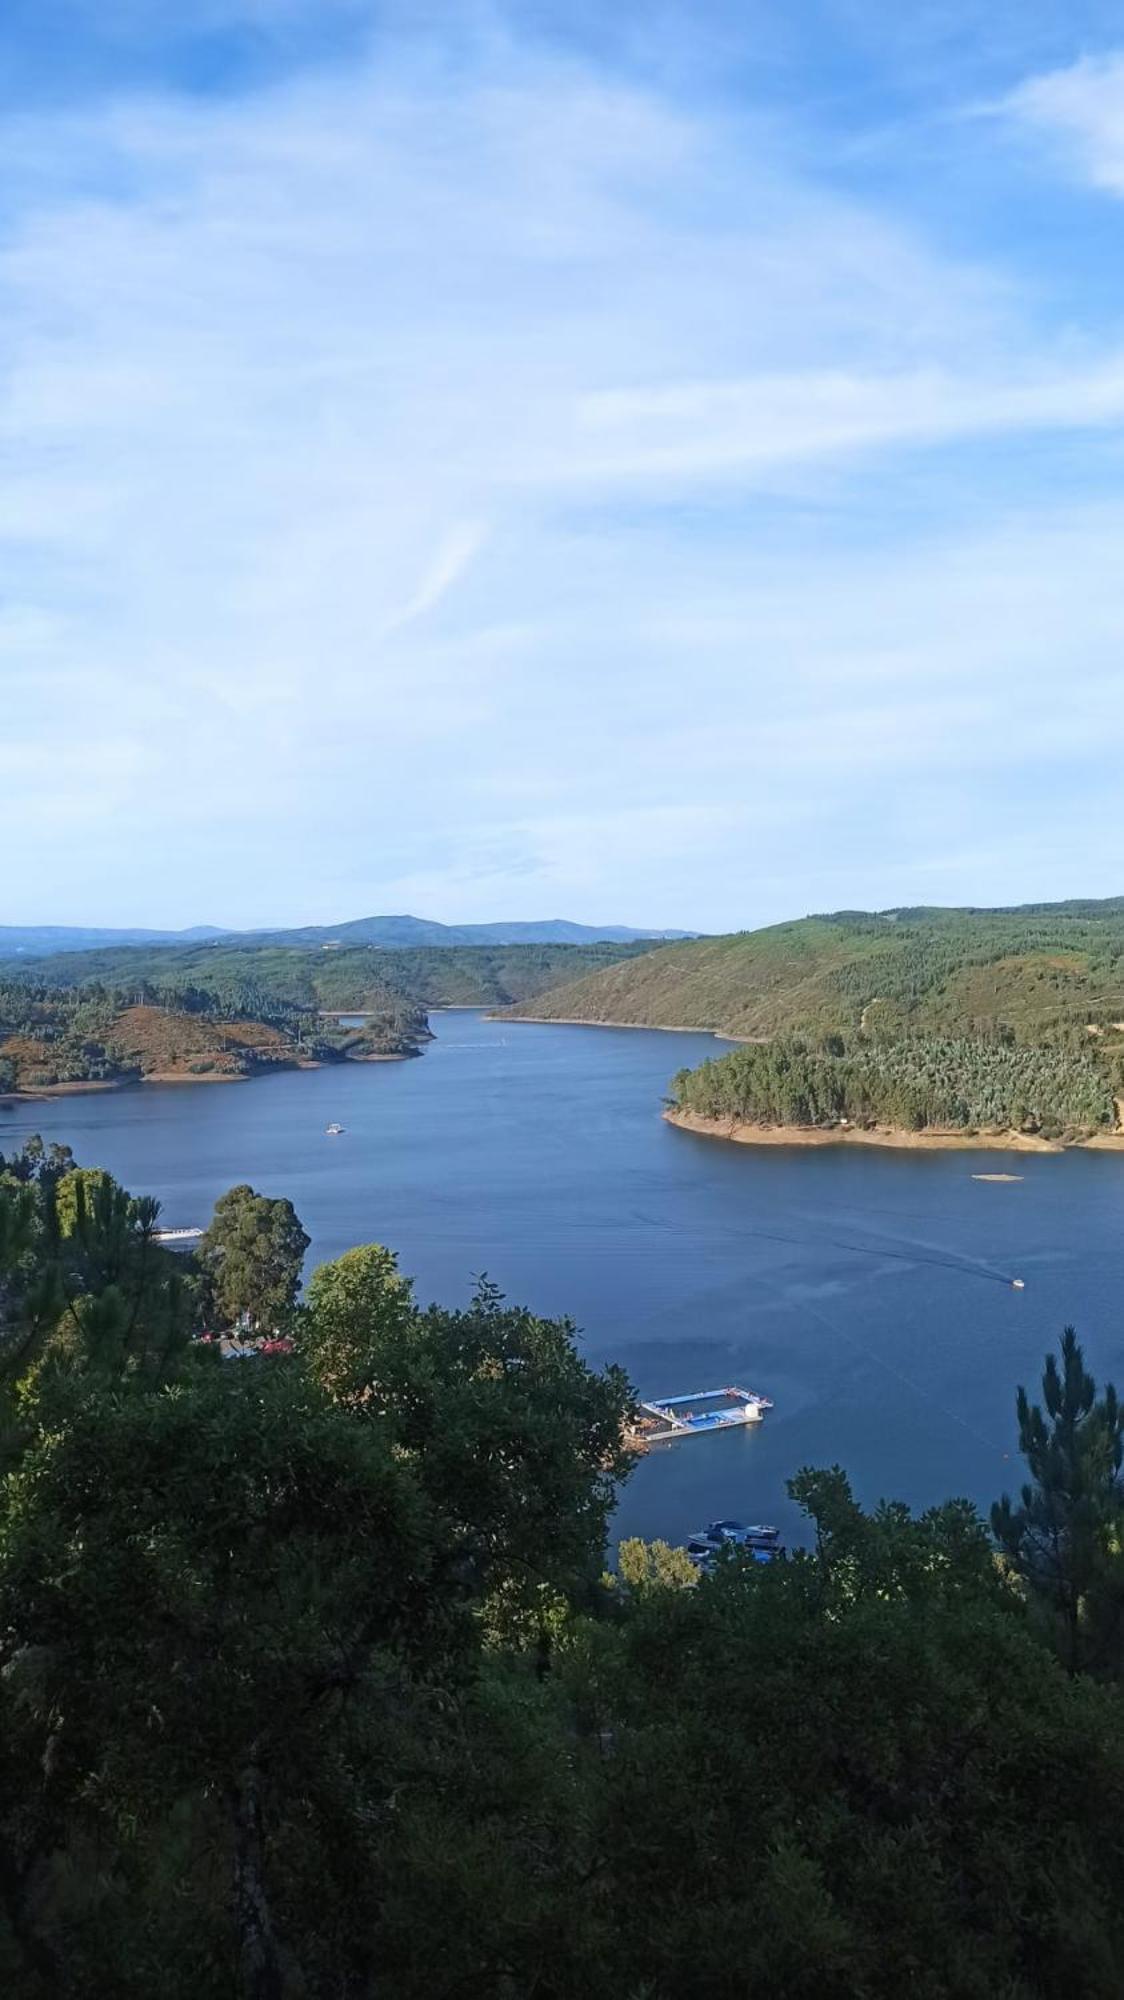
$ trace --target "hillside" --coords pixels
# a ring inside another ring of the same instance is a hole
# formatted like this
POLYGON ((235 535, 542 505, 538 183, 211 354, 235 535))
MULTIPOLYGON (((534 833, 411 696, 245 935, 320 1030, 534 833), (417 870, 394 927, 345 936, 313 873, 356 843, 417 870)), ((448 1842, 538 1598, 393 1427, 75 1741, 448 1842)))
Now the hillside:
POLYGON ((1120 1144, 1113 1076, 1118 1090, 1123 1040, 1113 1065, 1086 1047, 1018 1045, 999 1040, 907 1035, 892 1041, 831 1036, 826 1048, 788 1037, 746 1045, 674 1077, 670 1121, 717 1136, 759 1140, 762 1133, 867 1139, 891 1134, 1051 1146, 1090 1142, 1120 1144))
POLYGON ((833 1034, 891 1038, 908 1032, 970 1037, 1009 1033, 1020 1041, 1040 1042, 1089 1033, 1089 1041, 1112 1043, 1120 1036, 1124 1013, 1124 904, 1114 899, 1103 904, 1085 903, 1004 911, 932 910, 816 916, 758 931, 670 944, 556 990, 535 1002, 533 1018, 712 1029, 736 1038, 833 1034))
POLYGON ((566 944, 388 950, 367 946, 327 951, 309 947, 224 942, 192 947, 117 948, 59 954, 13 969, 11 976, 55 986, 106 984, 134 991, 191 987, 231 1005, 253 1008, 266 999, 302 1008, 357 1012, 384 1006, 390 993, 411 1005, 429 1008, 456 1005, 497 1007, 531 999, 549 988, 650 950, 644 943, 566 944))
POLYGON ((322 1021, 316 1009, 302 1009, 266 1000, 257 1010, 245 1005, 230 1005, 192 988, 131 991, 109 987, 40 986, 17 980, 0 983, 0 1093, 155 1080, 220 1080, 316 1062, 414 1055, 427 1033, 423 1014, 396 994, 384 994, 382 1007, 358 1028, 347 1029, 322 1021))

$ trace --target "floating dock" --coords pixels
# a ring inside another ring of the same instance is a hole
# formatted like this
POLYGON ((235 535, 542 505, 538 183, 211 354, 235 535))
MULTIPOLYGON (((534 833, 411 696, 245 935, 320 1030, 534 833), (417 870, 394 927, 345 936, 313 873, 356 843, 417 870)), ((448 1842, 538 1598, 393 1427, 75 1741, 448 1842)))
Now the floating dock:
POLYGON ((773 1407, 772 1400, 732 1384, 726 1387, 640 1403, 641 1416, 633 1431, 633 1442, 641 1447, 682 1437, 762 1422, 765 1411, 773 1407))

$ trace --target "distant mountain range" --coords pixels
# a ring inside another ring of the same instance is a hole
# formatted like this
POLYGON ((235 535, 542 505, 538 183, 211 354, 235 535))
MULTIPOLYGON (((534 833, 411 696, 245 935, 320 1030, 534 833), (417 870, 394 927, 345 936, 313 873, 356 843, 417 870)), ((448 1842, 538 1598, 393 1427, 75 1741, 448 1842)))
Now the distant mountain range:
POLYGON ((197 944, 221 938, 225 934, 214 927, 199 926, 179 931, 51 926, 0 926, 0 959, 19 957, 39 957, 58 953, 114 946, 178 944, 197 944))
POLYGON ((0 959, 43 956, 108 947, 159 945, 196 945, 209 942, 320 946, 371 946, 381 948, 464 947, 488 945, 625 943, 649 939, 660 943, 694 937, 697 933, 675 930, 647 930, 615 925, 591 926, 560 919, 451 926, 409 915, 364 917, 333 926, 311 926, 251 931, 231 931, 204 925, 184 930, 124 929, 53 926, 0 926, 0 959))

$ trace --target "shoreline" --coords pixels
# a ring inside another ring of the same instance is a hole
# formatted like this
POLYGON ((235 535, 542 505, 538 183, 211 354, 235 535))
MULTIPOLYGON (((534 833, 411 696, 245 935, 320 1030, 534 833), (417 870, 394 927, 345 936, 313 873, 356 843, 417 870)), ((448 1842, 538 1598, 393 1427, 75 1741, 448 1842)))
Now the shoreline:
POLYGON ((892 1149, 931 1151, 945 1150, 1025 1152, 1057 1155, 1073 1149, 1124 1151, 1124 1132, 1102 1133, 1069 1144, 1024 1133, 933 1131, 910 1132, 899 1128, 879 1127, 869 1129, 759 1125, 735 1119, 713 1119, 694 1112, 668 1108, 662 1113, 665 1122, 696 1135, 747 1145, 815 1147, 835 1145, 862 1145, 892 1149))
POLYGON ((538 1016, 521 1011, 513 1013, 504 1008, 487 1013, 485 1018, 537 1025, 571 1025, 594 1028, 639 1030, 649 1032, 709 1035, 722 1040, 739 1042, 743 1039, 724 1035, 712 1027, 680 1026, 634 1021, 588 1020, 577 1017, 558 1017, 538 1016))
POLYGON ((0 1108, 76 1095, 129 1091, 150 1085, 171 1086, 245 1084, 271 1074, 316 1070, 357 1064, 407 1061, 424 1053, 420 1048, 416 1050, 345 1057, 337 1063, 308 1059, 272 1063, 251 1071, 226 1071, 192 1074, 181 1071, 158 1071, 137 1077, 72 1081, 48 1085, 31 1085, 0 1093, 0 1108))

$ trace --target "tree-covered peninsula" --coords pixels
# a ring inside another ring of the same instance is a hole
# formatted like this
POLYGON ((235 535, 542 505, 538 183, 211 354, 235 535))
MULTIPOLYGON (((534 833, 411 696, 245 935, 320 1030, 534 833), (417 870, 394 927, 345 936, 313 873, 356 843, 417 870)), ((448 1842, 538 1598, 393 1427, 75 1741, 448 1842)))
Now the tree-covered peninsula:
POLYGON ((344 1027, 323 1016, 319 1010, 247 985, 220 995, 175 974, 159 983, 137 976, 128 985, 39 983, 26 976, 0 981, 0 1093, 135 1082, 202 1080, 247 1077, 274 1069, 351 1059, 416 1055, 429 1034, 423 1009, 389 987, 367 992, 371 1010, 360 1024, 344 1027))
POLYGON ((1111 1388, 1099 1395, 1071 1331, 1045 1369, 1042 1406, 1020 1391, 1017 1420, 1028 1480, 985 1521, 968 1502, 862 1510, 839 1469, 794 1471, 789 1490, 806 1517, 808 1546, 762 1567, 733 1548, 703 1577, 666 1545, 624 1544, 614 1574, 603 1574, 605 1529, 629 1460, 620 1443, 633 1392, 620 1370, 588 1367, 571 1326, 510 1305, 486 1282, 463 1310, 421 1305, 389 1249, 361 1245, 296 1284, 306 1239, 289 1204, 240 1186, 220 1201, 198 1261, 160 1248, 157 1205, 37 1141, 0 1164, 0 1988, 16 2000, 377 2000, 804 1999, 809 1996, 1114 2000, 1124 1986, 1124 1415, 1111 1388))
POLYGON ((1050 1143, 1104 1137, 1124 1126, 1117 1104, 1124 1094, 1124 901, 1117 899, 1005 910, 900 910, 881 913, 843 912, 752 932, 671 944, 545 995, 519 1012, 539 1018, 714 1029, 749 1046, 674 1082, 671 1117, 713 1126, 829 1133, 1016 1134, 1050 1143))
POLYGON ((281 1066, 417 1055, 429 1038, 427 1011, 450 1006, 504 1007, 592 969, 604 968, 647 947, 629 942, 588 945, 529 944, 388 950, 368 945, 331 950, 316 946, 217 942, 191 945, 132 945, 53 955, 38 961, 5 961, 0 987, 0 1092, 145 1080, 201 1080, 254 1075, 281 1066))
POLYGON ((1113 1133, 1118 1125, 1111 1069, 1084 1046, 1023 1046, 1003 1040, 908 1036, 889 1041, 833 1036, 815 1046, 795 1037, 746 1046, 692 1069, 681 1070, 672 1083, 672 1116, 738 1126, 833 1132, 887 1128, 909 1133, 1012 1134, 1054 1142, 1073 1142, 1113 1133))

